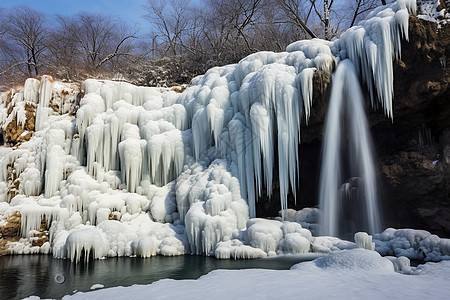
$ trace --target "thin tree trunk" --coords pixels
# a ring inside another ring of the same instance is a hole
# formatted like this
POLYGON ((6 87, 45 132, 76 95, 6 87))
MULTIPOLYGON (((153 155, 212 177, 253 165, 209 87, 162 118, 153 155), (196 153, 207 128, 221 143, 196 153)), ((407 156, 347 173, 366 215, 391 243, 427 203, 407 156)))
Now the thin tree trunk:
POLYGON ((329 11, 328 0, 324 0, 324 25, 325 35, 325 39, 330 40, 330 34, 329 15, 329 11))

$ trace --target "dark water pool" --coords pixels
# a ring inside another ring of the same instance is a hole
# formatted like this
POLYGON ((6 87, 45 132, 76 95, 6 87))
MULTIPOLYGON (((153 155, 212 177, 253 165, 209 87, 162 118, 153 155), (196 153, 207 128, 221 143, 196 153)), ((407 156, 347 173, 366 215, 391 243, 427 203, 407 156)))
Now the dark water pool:
POLYGON ((0 299, 20 299, 33 295, 43 298, 60 298, 67 294, 72 294, 76 291, 89 291, 94 284, 101 284, 105 287, 122 286, 129 286, 135 284, 148 284, 163 278, 180 279, 195 279, 215 269, 243 269, 247 268, 286 269, 299 262, 317 258, 319 254, 307 254, 305 255, 292 255, 261 259, 249 260, 220 260, 209 257, 187 255, 172 257, 163 257, 159 256, 148 258, 129 257, 117 258, 110 258, 102 260, 92 260, 87 264, 74 264, 68 260, 56 259, 48 255, 21 255, 0 257, 0 299))

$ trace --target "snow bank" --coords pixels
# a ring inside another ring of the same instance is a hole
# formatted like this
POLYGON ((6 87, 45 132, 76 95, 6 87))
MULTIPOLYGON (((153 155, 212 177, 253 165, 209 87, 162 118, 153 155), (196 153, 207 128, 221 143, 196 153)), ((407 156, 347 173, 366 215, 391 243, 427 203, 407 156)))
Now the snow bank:
POLYGON ((355 270, 380 271, 389 273, 394 271, 394 267, 390 260, 382 257, 377 252, 360 249, 354 249, 352 250, 346 250, 333 252, 326 256, 317 259, 312 262, 307 262, 295 265, 290 269, 293 270, 305 271, 306 270, 310 271, 315 268, 340 270, 342 269, 355 270))

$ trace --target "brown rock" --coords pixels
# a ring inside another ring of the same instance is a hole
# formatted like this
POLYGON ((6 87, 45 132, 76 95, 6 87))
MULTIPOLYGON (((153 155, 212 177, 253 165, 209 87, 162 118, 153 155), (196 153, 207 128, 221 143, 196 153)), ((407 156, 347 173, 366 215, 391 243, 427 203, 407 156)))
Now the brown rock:
POLYGON ((20 213, 16 211, 10 216, 6 218, 6 225, 0 227, 0 231, 2 238, 13 238, 18 237, 20 236, 21 222, 21 217, 20 213))
POLYGON ((0 226, 0 256, 8 254, 8 242, 17 242, 20 238, 21 221, 21 217, 20 213, 16 211, 10 216, 6 218, 7 223, 3 226, 0 226))
POLYGON ((7 144, 14 145, 23 142, 28 141, 34 133, 35 125, 35 111, 36 109, 35 104, 28 102, 25 105, 26 115, 25 113, 26 118, 25 122, 22 127, 22 125, 17 125, 17 119, 15 116, 12 120, 6 127, 4 133, 4 140, 7 144))

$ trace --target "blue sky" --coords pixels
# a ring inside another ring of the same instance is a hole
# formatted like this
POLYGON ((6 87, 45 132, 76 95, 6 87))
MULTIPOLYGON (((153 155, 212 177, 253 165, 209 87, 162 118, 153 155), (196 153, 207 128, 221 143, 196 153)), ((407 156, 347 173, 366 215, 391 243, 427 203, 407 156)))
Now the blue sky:
POLYGON ((29 7, 35 10, 48 14, 50 20, 52 15, 56 14, 67 15, 71 15, 85 11, 100 13, 113 16, 120 16, 125 21, 132 25, 136 24, 143 29, 147 22, 142 17, 145 13, 143 6, 148 1, 144 0, 0 0, 0 7, 7 8, 20 5, 29 7))

